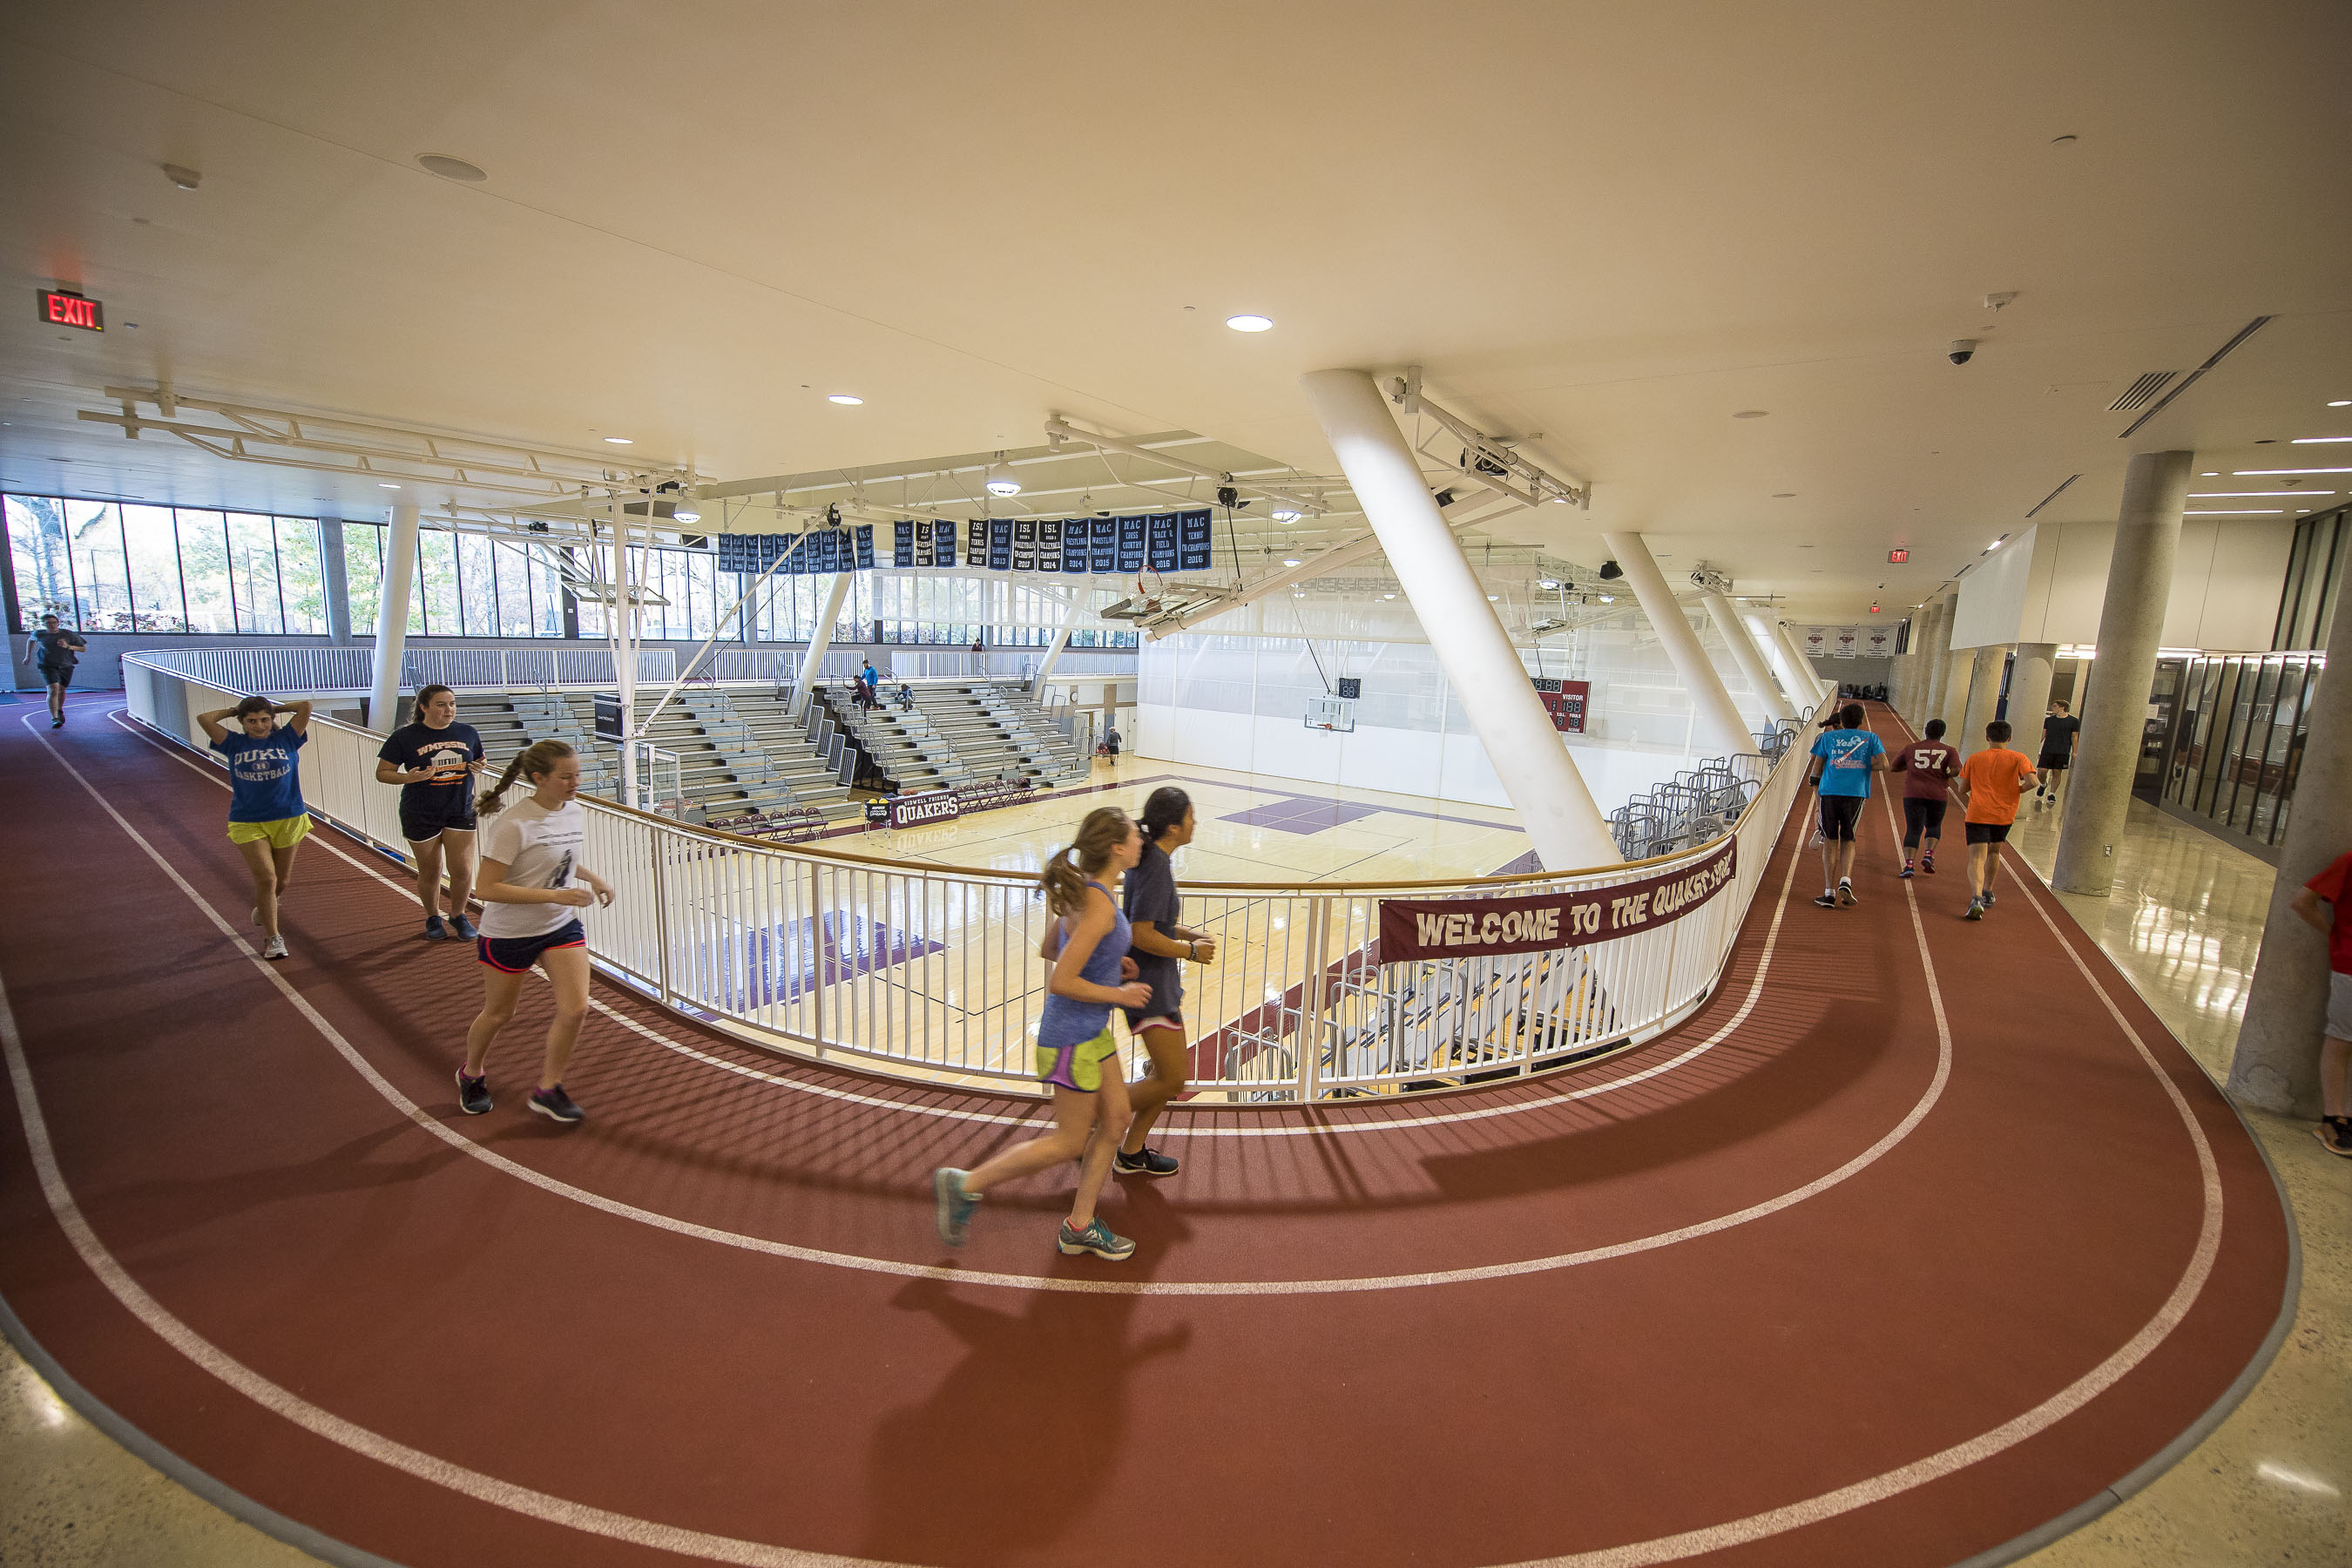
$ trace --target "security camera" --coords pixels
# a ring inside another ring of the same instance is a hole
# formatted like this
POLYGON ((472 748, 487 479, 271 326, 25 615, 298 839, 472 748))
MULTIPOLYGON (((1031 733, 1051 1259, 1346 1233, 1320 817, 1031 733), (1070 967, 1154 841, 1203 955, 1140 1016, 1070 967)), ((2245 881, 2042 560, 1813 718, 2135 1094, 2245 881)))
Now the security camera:
POLYGON ((1970 362, 1978 345, 1978 340, 1955 340, 1948 345, 1948 357, 1953 365, 1964 365, 1970 362))

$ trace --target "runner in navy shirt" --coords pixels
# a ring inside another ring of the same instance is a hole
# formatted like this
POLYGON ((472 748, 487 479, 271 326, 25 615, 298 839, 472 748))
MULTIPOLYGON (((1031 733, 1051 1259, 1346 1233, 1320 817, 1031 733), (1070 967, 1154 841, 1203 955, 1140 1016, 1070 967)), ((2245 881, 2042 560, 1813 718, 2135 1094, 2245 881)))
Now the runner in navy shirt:
POLYGON ((417 692, 414 722, 392 731, 378 752, 377 781, 401 784, 401 830, 410 847, 427 940, 473 940, 479 934, 466 913, 475 875, 476 818, 473 773, 481 764, 485 752, 476 729, 455 721, 456 697, 449 687, 433 683, 417 692), (439 904, 445 865, 447 872, 449 918, 445 926, 439 904))
POLYGON ((283 959, 288 951, 279 930, 279 907, 299 844, 312 826, 300 793, 297 753, 305 745, 311 705, 307 700, 280 707, 259 696, 249 696, 234 707, 196 715, 213 750, 226 759, 233 789, 227 836, 247 861, 254 881, 253 921, 267 934, 260 956, 283 959), (274 721, 278 712, 292 715, 289 724, 279 728, 274 721), (232 731, 226 723, 233 719, 239 728, 232 731))

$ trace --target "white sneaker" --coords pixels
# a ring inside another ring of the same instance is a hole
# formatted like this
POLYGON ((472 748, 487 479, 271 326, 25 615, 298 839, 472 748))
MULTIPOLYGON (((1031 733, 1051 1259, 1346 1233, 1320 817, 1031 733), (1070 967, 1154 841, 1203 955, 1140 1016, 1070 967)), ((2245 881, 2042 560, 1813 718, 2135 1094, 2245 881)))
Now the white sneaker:
POLYGON ((265 959, 271 960, 281 959, 288 956, 288 948, 281 935, 271 935, 266 942, 261 951, 261 956, 265 959))

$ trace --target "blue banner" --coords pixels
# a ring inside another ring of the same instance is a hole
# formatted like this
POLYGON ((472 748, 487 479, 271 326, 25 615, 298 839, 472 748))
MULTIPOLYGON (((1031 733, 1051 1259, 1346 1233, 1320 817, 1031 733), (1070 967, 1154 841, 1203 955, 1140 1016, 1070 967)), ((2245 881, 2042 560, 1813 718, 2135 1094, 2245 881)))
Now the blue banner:
MULTIPOLYGON (((894 522, 893 567, 903 569, 913 567, 919 563, 915 542, 915 523, 903 520, 894 522)), ((927 530, 919 563, 926 566, 931 564, 929 535, 927 530)))
POLYGON ((1142 572, 1146 564, 1147 519, 1139 516, 1117 518, 1117 570, 1122 574, 1142 572))
POLYGON ((1180 542, 1179 570, 1202 571, 1211 569, 1213 563, 1213 536, 1212 515, 1206 509, 1179 514, 1180 542))
POLYGON ((1152 570, 1162 573, 1173 572, 1179 569, 1178 521, 1176 514, 1158 514, 1148 517, 1148 562, 1152 570))
POLYGON ((995 520, 989 524, 988 569, 1001 571, 1012 569, 1013 550, 1013 522, 1009 520, 995 520))

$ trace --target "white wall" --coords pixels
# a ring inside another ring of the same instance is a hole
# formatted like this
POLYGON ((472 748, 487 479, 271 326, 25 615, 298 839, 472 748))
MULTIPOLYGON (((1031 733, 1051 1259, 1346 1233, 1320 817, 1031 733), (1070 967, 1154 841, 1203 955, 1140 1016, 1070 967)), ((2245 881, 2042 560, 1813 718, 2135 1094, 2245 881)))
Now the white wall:
MULTIPOLYGON (((2007 544, 1962 577, 1952 641, 1957 648, 2011 642, 2095 643, 2116 529, 2112 521, 2042 524, 2007 544)), ((2269 648, 2292 542, 2293 519, 2189 518, 2184 519, 2161 642, 2166 647, 2235 651, 2269 648)))
MULTIPOLYGON (((1393 622, 1379 622, 1380 639, 1322 635, 1349 626, 1345 607, 1327 604, 1295 620, 1299 605, 1284 600, 1221 620, 1219 632, 1188 634, 1146 643, 1140 658, 1136 727, 1129 741, 1139 755, 1269 775, 1506 807, 1509 805, 1463 704, 1426 642, 1398 637, 1393 622), (1307 730, 1302 722, 1309 700, 1325 695, 1325 677, 1355 677, 1363 682, 1353 734, 1307 730), (1282 634, 1295 625, 1314 632, 1314 642, 1282 634)), ((1605 813, 1698 759, 1692 743, 1693 707, 1663 647, 1637 611, 1520 649, 1528 672, 1591 683, 1588 733, 1567 743, 1596 801, 1605 813)), ((1702 644, 1744 716, 1759 728, 1766 721, 1763 706, 1711 624, 1700 627, 1702 644)))

